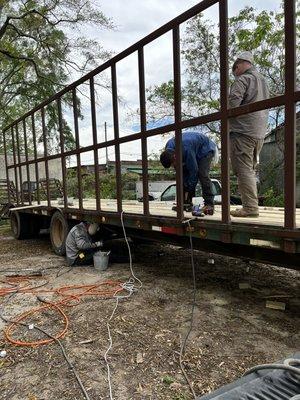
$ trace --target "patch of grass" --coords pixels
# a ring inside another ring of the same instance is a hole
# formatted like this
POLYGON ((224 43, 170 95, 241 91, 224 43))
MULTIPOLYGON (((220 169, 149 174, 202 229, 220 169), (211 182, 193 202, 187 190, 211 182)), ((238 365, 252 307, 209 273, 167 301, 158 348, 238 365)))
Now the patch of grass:
POLYGON ((170 385, 175 382, 174 378, 168 375, 165 375, 162 380, 162 382, 168 385, 170 385))
POLYGON ((10 225, 9 220, 0 220, 0 235, 7 235, 11 234, 11 229, 10 225))
POLYGON ((173 400, 188 400, 188 396, 185 394, 179 394, 175 396, 173 400))

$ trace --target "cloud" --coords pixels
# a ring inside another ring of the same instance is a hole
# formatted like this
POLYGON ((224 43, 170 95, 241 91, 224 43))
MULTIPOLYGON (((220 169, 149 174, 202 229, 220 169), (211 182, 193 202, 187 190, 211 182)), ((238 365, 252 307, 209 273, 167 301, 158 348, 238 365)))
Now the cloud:
MULTIPOLYGON (((98 40, 105 49, 112 50, 115 54, 120 52, 199 2, 192 0, 143 0, 126 0, 125 6, 123 0, 104 1, 98 0, 96 2, 107 17, 111 17, 116 25, 116 31, 95 31, 87 26, 87 33, 94 39, 98 40)), ((120 135, 124 136, 130 128, 136 129, 134 118, 127 117, 139 108, 138 71, 138 62, 136 53, 117 64, 118 94, 124 102, 119 103, 120 135)), ((173 78, 172 47, 172 35, 169 33, 145 47, 145 75, 146 87, 158 85, 173 78)), ((103 131, 104 121, 108 122, 108 138, 113 137, 113 123, 111 107, 111 94, 107 91, 99 96, 99 107, 97 104, 97 121, 100 132, 97 137, 103 139, 103 131)), ((255 7, 259 10, 266 9, 278 10, 281 0, 255 0, 251 1, 245 0, 229 0, 229 16, 234 15, 246 5, 255 7)), ((83 142, 87 141, 87 137, 91 138, 91 128, 88 119, 81 122, 82 130, 81 137, 83 142)), ((205 17, 218 23, 218 4, 205 11, 205 17)), ((152 142, 157 146, 157 150, 161 149, 164 138, 152 142)), ((155 150, 151 143, 151 151, 155 150)), ((137 148, 133 153, 138 154, 137 148)))

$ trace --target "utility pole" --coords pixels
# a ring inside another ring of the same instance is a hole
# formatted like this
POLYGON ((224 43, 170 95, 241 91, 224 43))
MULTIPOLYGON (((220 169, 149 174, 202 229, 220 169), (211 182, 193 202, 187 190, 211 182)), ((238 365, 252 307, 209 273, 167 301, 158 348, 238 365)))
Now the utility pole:
MULTIPOLYGON (((108 149, 109 148, 105 147, 106 153, 106 170, 107 174, 109 171, 108 162, 109 164, 108 153, 108 149)), ((105 121, 104 125, 105 135, 105 142, 107 142, 107 124, 105 121)))

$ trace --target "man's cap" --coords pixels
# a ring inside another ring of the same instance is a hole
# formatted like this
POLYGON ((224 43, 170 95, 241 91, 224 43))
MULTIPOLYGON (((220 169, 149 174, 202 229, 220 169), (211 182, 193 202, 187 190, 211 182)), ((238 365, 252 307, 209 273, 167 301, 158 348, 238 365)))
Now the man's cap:
POLYGON ((254 59, 252 53, 249 51, 246 51, 239 53, 236 58, 236 61, 239 60, 247 61, 251 63, 252 64, 254 63, 254 59))

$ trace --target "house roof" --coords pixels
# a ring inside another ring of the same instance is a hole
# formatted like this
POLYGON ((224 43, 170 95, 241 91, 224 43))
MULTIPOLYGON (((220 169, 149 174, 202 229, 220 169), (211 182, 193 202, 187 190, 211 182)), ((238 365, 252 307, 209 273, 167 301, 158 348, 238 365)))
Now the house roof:
MULTIPOLYGON (((265 141, 273 135, 277 134, 275 133, 277 132, 283 128, 284 128, 285 124, 285 122, 282 122, 282 123, 268 133, 265 137, 265 141)), ((300 112, 299 110, 296 114, 296 120, 300 120, 300 112)))

